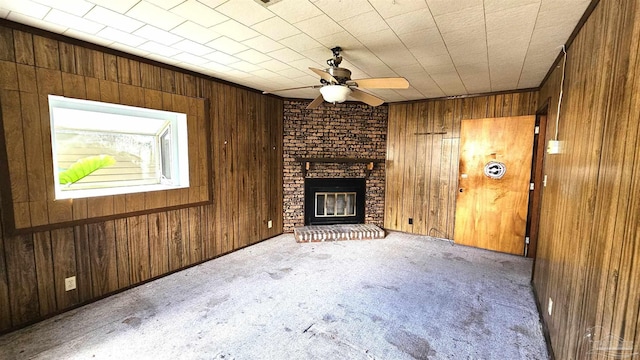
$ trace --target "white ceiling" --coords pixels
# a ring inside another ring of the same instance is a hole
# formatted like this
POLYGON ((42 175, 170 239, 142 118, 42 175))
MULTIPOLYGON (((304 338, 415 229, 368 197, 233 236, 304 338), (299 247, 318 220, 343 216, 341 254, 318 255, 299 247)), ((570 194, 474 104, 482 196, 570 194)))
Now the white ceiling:
MULTIPOLYGON (((326 60, 332 57, 329 49, 339 44, 344 50, 342 66, 351 69, 353 78, 406 76, 411 85, 410 89, 369 91, 390 102, 538 87, 591 0, 273 0, 266 6, 259 0, 0 0, 0 17, 194 71, 260 90, 268 90, 319 84, 319 80, 307 67, 327 68, 326 60)), ((314 98, 318 95, 317 88, 278 93, 286 97, 314 98)))

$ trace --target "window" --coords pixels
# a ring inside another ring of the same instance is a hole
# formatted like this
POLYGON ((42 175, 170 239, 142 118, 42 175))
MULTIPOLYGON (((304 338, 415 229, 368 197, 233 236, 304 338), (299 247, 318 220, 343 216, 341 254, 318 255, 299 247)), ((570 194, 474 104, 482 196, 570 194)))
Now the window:
POLYGON ((189 187, 189 176, 186 114, 54 96, 49 94, 49 103, 51 118, 51 131, 56 199, 80 198, 181 188, 189 187))

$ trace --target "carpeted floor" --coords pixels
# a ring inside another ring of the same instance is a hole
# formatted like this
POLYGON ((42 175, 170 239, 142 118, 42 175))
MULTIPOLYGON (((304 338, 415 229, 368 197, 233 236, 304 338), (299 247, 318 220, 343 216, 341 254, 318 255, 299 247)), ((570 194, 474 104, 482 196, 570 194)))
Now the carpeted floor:
POLYGON ((19 331, 0 337, 0 359, 548 359, 546 348, 529 281, 532 263, 530 259, 454 245, 446 241, 392 232, 382 240, 296 243, 292 234, 282 235, 250 247, 60 315, 19 331))

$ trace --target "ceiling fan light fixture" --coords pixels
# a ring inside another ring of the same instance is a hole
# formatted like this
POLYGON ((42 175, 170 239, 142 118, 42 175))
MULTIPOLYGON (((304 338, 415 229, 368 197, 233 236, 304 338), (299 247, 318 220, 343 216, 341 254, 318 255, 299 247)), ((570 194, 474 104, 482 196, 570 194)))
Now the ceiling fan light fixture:
POLYGON ((327 85, 320 88, 320 91, 325 101, 332 103, 341 103, 345 101, 351 92, 351 90, 348 86, 338 85, 327 85))

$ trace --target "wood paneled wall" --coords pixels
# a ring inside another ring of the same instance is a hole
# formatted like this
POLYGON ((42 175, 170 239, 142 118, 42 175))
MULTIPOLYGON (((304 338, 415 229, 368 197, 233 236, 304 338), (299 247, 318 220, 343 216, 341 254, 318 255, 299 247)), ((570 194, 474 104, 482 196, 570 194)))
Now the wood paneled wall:
MULTIPOLYGON (((5 230, 28 230, 67 226, 77 220, 103 218, 149 210, 210 202, 209 171, 206 108, 206 100, 108 80, 103 71, 84 76, 61 71, 50 62, 42 63, 43 67, 35 66, 35 59, 52 50, 41 41, 34 42, 33 37, 20 35, 13 36, 14 52, 30 53, 29 57, 24 56, 21 63, 12 58, 12 52, 5 48, 0 53, 0 102, 7 160, 0 168, 8 173, 8 177, 0 180, 3 185, 5 230), (181 189, 73 200, 56 200, 54 193, 51 134, 48 95, 55 95, 184 113, 187 117, 189 146, 189 166, 190 188, 181 189)), ((9 29, 5 28, 1 36, 10 36, 9 29)), ((92 62, 94 58, 90 56, 87 61, 92 62)))
POLYGON ((385 211, 384 227, 388 229, 449 239, 453 239, 455 207, 458 173, 460 125, 462 119, 472 119, 536 114, 538 92, 520 92, 513 93, 457 99, 425 101, 390 105, 387 140, 385 211), (408 224, 411 217, 413 224, 408 224))
MULTIPOLYGON (((129 57, 116 55, 42 33, 12 29, 8 22, 0 25, 0 47, 4 61, 19 67, 29 66, 35 69, 35 73, 54 71, 65 77, 81 79, 85 83, 109 84, 106 88, 95 86, 96 96, 108 95, 112 86, 138 93, 157 92, 169 96, 205 98, 209 100, 210 129, 199 129, 204 133, 210 133, 211 153, 196 157, 200 169, 206 168, 206 162, 211 162, 213 204, 115 219, 8 237, 0 230, 0 332, 4 332, 125 288, 220 255, 282 233, 282 100, 169 68, 152 65, 129 57), (77 276, 77 290, 64 292, 64 278, 77 276), (267 228, 267 220, 273 220, 273 228, 267 228)), ((37 87, 37 77, 18 77, 19 86, 37 87)), ((119 94, 122 103, 132 99, 129 95, 119 94)), ((6 209, 1 208, 0 215, 5 217, 6 209)), ((9 112, 17 110, 12 107, 7 107, 9 112)))
MULTIPOLYGON (((569 48, 564 91, 558 130, 563 149, 560 155, 546 155, 544 170, 547 177, 547 185, 543 192, 538 249, 533 281, 535 292, 550 334, 551 344, 557 359, 640 359, 640 216, 640 3, 636 0, 601 0, 569 48), (552 316, 547 313, 549 298, 553 301, 552 316)), ((554 136, 556 113, 562 72, 560 67, 555 69, 540 91, 540 103, 550 101, 547 132, 547 140, 554 136)))

